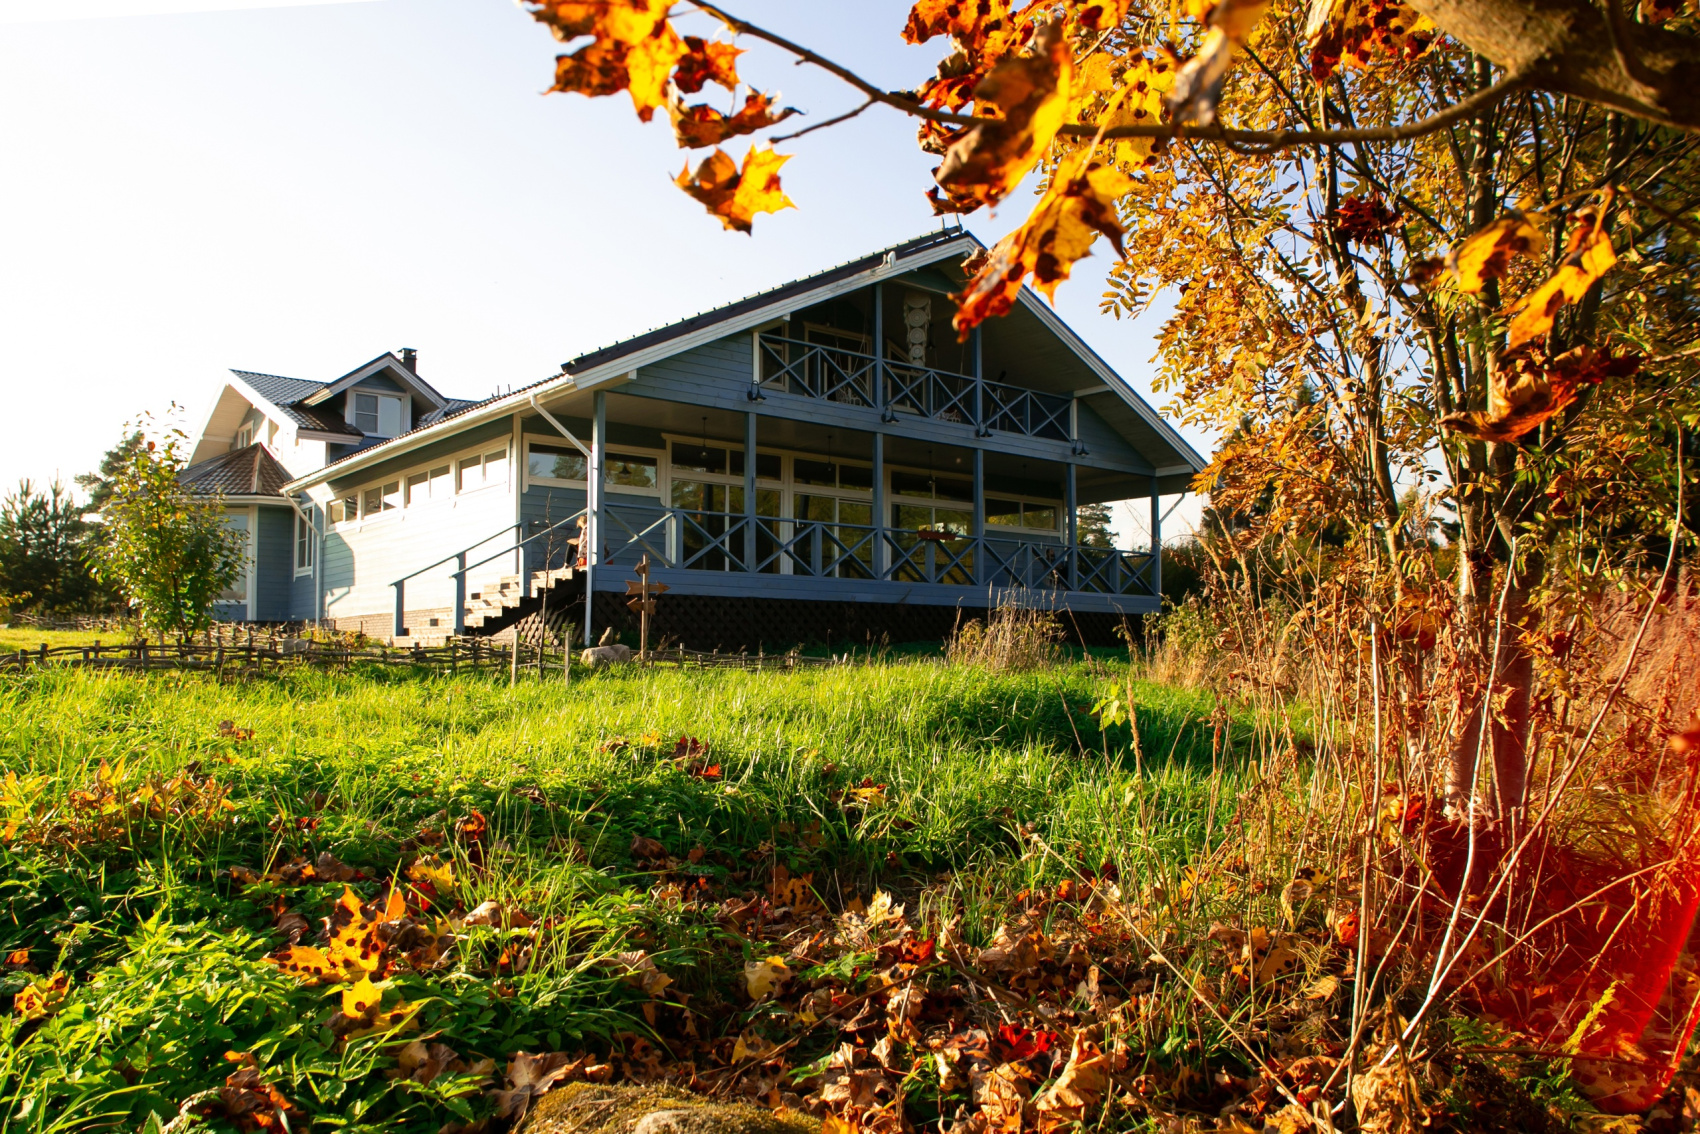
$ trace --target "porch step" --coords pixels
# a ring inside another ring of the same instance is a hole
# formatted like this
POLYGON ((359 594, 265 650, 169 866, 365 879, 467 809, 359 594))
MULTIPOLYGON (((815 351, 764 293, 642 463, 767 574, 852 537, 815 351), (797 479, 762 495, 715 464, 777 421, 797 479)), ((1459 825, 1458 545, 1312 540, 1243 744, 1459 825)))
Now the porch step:
MULTIPOLYGON (((464 624, 469 631, 483 628, 492 621, 499 620, 522 605, 527 600, 521 595, 519 575, 502 576, 495 586, 471 593, 463 613, 464 624)), ((542 592, 574 578, 577 572, 571 566, 562 568, 533 571, 530 575, 530 596, 535 597, 542 592)))

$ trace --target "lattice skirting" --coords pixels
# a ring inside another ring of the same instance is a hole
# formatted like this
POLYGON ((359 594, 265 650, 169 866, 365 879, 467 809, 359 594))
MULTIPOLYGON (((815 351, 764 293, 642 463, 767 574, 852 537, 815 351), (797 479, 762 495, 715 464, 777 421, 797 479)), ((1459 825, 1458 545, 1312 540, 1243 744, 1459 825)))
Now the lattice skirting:
MULTIPOLYGON (((697 650, 782 652, 795 646, 824 644, 830 647, 865 648, 872 645, 944 641, 958 624, 987 616, 985 608, 680 595, 661 595, 650 629, 652 647, 665 637, 670 643, 697 650)), ((1065 611, 1059 617, 1069 641, 1096 646, 1122 645, 1123 618, 1102 612, 1071 614, 1065 611)), ((625 643, 637 644, 638 617, 626 608, 623 595, 603 592, 596 595, 595 634, 612 625, 625 643)), ((1136 636, 1139 631, 1138 619, 1128 619, 1128 627, 1136 636)), ((582 622, 581 605, 571 613, 582 622)))

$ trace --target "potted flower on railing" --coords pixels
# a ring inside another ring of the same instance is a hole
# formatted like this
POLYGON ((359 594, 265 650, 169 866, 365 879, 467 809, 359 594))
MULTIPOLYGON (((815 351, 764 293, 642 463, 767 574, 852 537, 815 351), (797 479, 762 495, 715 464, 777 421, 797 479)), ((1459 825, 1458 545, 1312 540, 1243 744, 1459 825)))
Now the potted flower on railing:
POLYGON ((917 538, 924 541, 937 542, 947 542, 966 538, 966 533, 957 532, 946 529, 936 529, 922 528, 914 532, 917 538))

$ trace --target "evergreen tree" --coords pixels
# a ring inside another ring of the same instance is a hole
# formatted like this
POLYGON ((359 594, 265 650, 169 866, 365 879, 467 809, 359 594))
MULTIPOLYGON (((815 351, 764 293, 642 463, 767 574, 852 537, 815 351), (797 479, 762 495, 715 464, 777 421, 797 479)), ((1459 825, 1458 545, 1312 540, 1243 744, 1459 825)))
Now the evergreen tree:
POLYGON ((1111 510, 1109 505, 1104 503, 1080 505, 1076 510, 1077 536, 1079 546, 1108 549, 1114 547, 1114 537, 1111 527, 1111 510))
POLYGON ((89 611, 99 591, 89 563, 90 531, 83 509, 64 485, 56 480, 44 492, 26 478, 0 502, 0 591, 12 596, 15 607, 43 614, 60 614, 89 611))
POLYGON ((145 448, 145 441, 140 431, 131 431, 104 454, 97 472, 81 474, 75 478, 76 484, 86 492, 89 498, 85 508, 85 513, 99 513, 105 508, 115 489, 116 480, 124 469, 128 467, 136 452, 145 448))

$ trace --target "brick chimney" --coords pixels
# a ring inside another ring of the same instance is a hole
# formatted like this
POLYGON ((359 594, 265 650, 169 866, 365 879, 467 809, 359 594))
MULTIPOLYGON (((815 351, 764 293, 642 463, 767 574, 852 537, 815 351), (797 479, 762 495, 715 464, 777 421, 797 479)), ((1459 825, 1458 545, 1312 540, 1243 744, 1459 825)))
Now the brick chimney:
POLYGON ((400 352, 400 358, 403 365, 412 373, 417 375, 417 351, 413 348, 402 348, 400 352))

